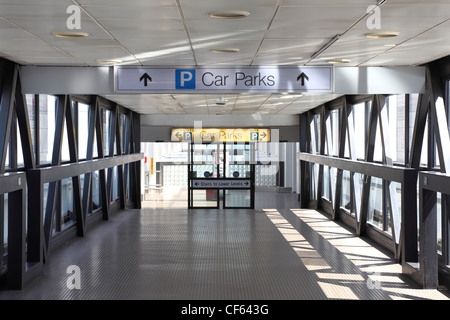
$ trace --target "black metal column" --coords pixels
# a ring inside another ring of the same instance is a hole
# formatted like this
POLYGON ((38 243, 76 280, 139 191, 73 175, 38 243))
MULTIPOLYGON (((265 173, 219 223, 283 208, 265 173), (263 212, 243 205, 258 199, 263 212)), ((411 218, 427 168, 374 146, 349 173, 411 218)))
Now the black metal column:
MULTIPOLYGON (((420 272, 422 277, 423 287, 425 289, 436 289, 438 286, 438 267, 437 244, 436 237, 437 239, 437 197, 436 192, 420 187, 419 225, 420 235, 419 241, 420 255, 420 272)), ((421 186, 425 181, 426 177, 420 181, 421 186)))
MULTIPOLYGON (((8 289, 12 289, 21 290, 24 284, 26 254, 26 236, 25 223, 26 219, 25 204, 25 195, 24 188, 9 193, 8 204, 8 264, 7 285, 8 289)), ((17 178, 21 180, 20 184, 25 183, 21 178, 17 178)))

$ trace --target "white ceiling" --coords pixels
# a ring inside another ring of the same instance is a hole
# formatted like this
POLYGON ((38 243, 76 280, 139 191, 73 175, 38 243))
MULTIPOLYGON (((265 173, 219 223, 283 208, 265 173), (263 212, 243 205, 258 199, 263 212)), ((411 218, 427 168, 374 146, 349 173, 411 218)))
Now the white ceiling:
MULTIPOLYGON (((143 0, 0 0, 0 56, 24 65, 99 66, 98 60, 121 60, 125 65, 168 66, 206 66, 229 65, 246 66, 311 65, 326 64, 328 59, 350 59, 346 66, 384 66, 419 65, 450 54, 450 0, 388 0, 379 6, 381 14, 381 30, 368 30, 367 21, 373 14, 367 12, 368 6, 378 4, 373 0, 143 0), (53 32, 68 32, 66 22, 70 15, 66 11, 71 4, 81 7, 81 30, 73 30, 88 33, 89 37, 81 39, 66 39, 54 37, 53 32), (213 19, 208 16, 209 11, 242 10, 250 12, 248 18, 236 20, 213 19), (394 31, 399 33, 399 37, 384 39, 368 39, 363 35, 372 31, 394 31), (338 33, 342 37, 315 59, 310 57, 338 33), (218 48, 239 48, 240 52, 232 54, 217 54, 210 51, 218 48)), ((110 99, 143 114, 279 114, 298 114, 337 97, 333 95, 226 95, 227 105, 219 108, 215 103, 221 96, 213 95, 141 95, 107 95, 110 99)))

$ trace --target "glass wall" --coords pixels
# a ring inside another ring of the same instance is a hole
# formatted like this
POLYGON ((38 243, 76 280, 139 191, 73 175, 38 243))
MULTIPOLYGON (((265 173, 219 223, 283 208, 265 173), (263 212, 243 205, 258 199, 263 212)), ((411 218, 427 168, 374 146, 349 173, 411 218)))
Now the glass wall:
POLYGON ((60 221, 61 225, 60 230, 62 231, 75 224, 76 220, 74 206, 74 198, 72 178, 67 179, 63 179, 61 182, 61 217, 60 221))
POLYGON ((331 110, 326 121, 327 136, 325 142, 325 154, 332 156, 339 156, 339 151, 338 147, 339 145, 339 133, 340 133, 339 129, 340 109, 331 110))
MULTIPOLYGON (((43 94, 38 95, 26 94, 25 99, 28 114, 29 126, 32 148, 37 167, 48 167, 59 162, 66 163, 71 161, 69 149, 69 129, 64 116, 64 121, 60 159, 53 159, 53 150, 56 136, 58 97, 53 95, 43 94)), ((76 220, 74 204, 74 186, 71 177, 57 182, 55 206, 53 213, 52 235, 63 231, 76 224, 76 220)), ((79 162, 87 159, 89 140, 89 132, 87 126, 92 115, 91 106, 87 98, 79 99, 73 96, 71 102, 65 106, 71 108, 73 119, 73 129, 75 134, 76 150, 79 162)), ((15 118, 15 123, 11 130, 11 136, 6 159, 6 168, 11 171, 24 167, 24 160, 21 137, 18 123, 15 118), (10 152, 11 144, 15 148, 10 152)), ((96 171, 89 175, 80 175, 80 192, 82 196, 85 185, 85 177, 91 178, 90 199, 87 208, 89 214, 97 212, 102 208, 100 181, 100 172, 96 171)), ((112 134, 112 111, 104 105, 100 110, 100 117, 102 121, 103 137, 103 150, 106 156, 109 156, 109 144, 112 134)), ((121 154, 125 154, 129 138, 130 119, 128 114, 121 113, 117 120, 120 127, 121 154)), ((116 201, 120 198, 119 187, 118 167, 114 167, 113 172, 111 190, 111 201, 116 201)), ((46 210, 48 194, 50 183, 45 183, 43 187, 43 210, 46 210)), ((125 194, 128 199, 130 195, 128 174, 129 166, 124 165, 124 180, 127 176, 125 194)), ((92 158, 98 158, 97 143, 94 129, 92 158)))
POLYGON ((354 212, 352 197, 353 194, 351 190, 351 174, 348 170, 343 170, 342 174, 341 195, 340 203, 341 205, 341 209, 345 210, 348 214, 354 212))
MULTIPOLYGON (((400 94, 396 95, 359 97, 347 98, 347 104, 340 107, 334 102, 329 110, 327 104, 311 111, 309 117, 310 121, 308 139, 310 153, 323 155, 331 157, 339 157, 339 146, 341 137, 344 144, 344 158, 367 162, 366 156, 373 153, 373 162, 403 167, 409 164, 412 146, 412 136, 414 132, 419 94, 413 94, 409 95, 400 94), (344 111, 348 114, 346 125, 342 126, 341 117, 344 111), (323 149, 320 148, 322 132, 326 132, 323 149), (381 102, 376 109, 372 110, 372 104, 375 99, 381 102), (325 121, 321 122, 321 114, 327 114, 325 121), (344 137, 340 135, 340 130, 345 130, 344 137)), ((343 170, 341 176, 335 175, 336 169, 331 166, 308 163, 306 168, 309 172, 307 182, 309 186, 309 200, 317 200, 318 186, 322 187, 320 191, 322 198, 332 203, 334 189, 340 182, 339 206, 342 212, 354 218, 357 222, 362 221, 398 242, 399 238, 402 208, 401 203, 402 184, 395 182, 381 179, 376 175, 369 177, 361 173, 343 170), (321 168, 322 174, 318 175, 321 168)), ((430 120, 428 116, 427 125, 424 134, 421 158, 421 165, 425 164, 429 157, 429 143, 436 143, 431 139, 429 126, 430 120)), ((434 169, 439 164, 433 156, 434 169)))
POLYGON ((368 213, 368 217, 367 221, 376 227, 382 230, 385 230, 385 225, 386 221, 385 216, 385 200, 384 193, 383 180, 375 177, 372 177, 371 179, 369 200, 368 213))
POLYGON ((79 160, 85 160, 87 155, 88 143, 88 131, 84 129, 84 124, 89 124, 89 110, 90 106, 87 104, 78 101, 77 106, 78 111, 77 122, 77 126, 78 156, 79 160))
POLYGON ((101 201, 100 192, 101 194, 100 187, 100 173, 99 171, 95 171, 92 175, 92 207, 93 211, 100 209, 102 205, 101 201))
POLYGON ((351 136, 353 136, 354 141, 355 153, 355 157, 351 157, 360 160, 364 160, 366 157, 367 140, 368 130, 368 121, 370 114, 370 106, 369 102, 362 102, 353 105, 350 114, 349 119, 352 123, 352 127, 354 128, 354 133, 350 132, 351 136))
POLYGON ((330 167, 324 165, 323 168, 323 174, 322 193, 322 198, 327 199, 325 200, 331 201, 331 190, 330 171, 330 167))
POLYGON ((107 109, 101 109, 101 113, 103 124, 102 122, 103 134, 103 153, 105 157, 110 155, 110 129, 111 115, 111 111, 107 109))
POLYGON ((39 134, 40 160, 40 164, 50 164, 52 160, 52 156, 55 133, 56 115, 56 106, 57 100, 55 96, 47 95, 39 95, 39 134))
POLYGON ((311 120, 310 129, 311 138, 310 142, 311 148, 311 152, 314 154, 320 154, 321 140, 322 131, 321 114, 314 114, 312 122, 311 120))
MULTIPOLYGON (((21 239, 22 234, 8 235, 10 227, 25 231, 23 248, 19 245, 9 248, 10 258, 13 248, 16 255, 24 257, 31 266, 49 261, 49 252, 53 249, 62 246, 74 235, 85 235, 87 220, 76 219, 82 216, 85 208, 90 215, 100 212, 106 220, 112 209, 117 210, 125 209, 127 205, 117 201, 123 193, 136 202, 140 201, 140 167, 136 161, 141 155, 126 155, 112 161, 99 159, 95 163, 101 167, 102 171, 90 172, 91 164, 83 162, 103 155, 98 151, 95 130, 103 133, 99 148, 111 157, 109 142, 120 141, 123 148, 117 153, 124 154, 129 153, 130 139, 139 151, 140 141, 139 134, 132 135, 130 131, 135 121, 139 123, 139 115, 100 96, 79 96, 40 94, 29 94, 23 91, 19 78, 15 76, 16 64, 5 60, 2 64, 1 72, 6 71, 1 81, 16 92, 2 90, 2 94, 8 92, 8 97, 1 96, 0 101, 12 97, 15 103, 3 103, 1 112, 8 115, 4 118, 3 135, 0 170, 6 180, 16 177, 15 173, 20 173, 17 182, 9 184, 8 190, 18 196, 22 190, 25 201, 24 211, 25 221, 23 226, 9 225, 18 221, 8 221, 9 202, 8 194, 0 194, 0 280, 6 280, 3 276, 7 273, 7 282, 23 283, 23 266, 8 263, 8 246, 12 239, 21 239), (110 163, 124 163, 124 185, 128 190, 123 190, 119 181, 118 166, 113 168, 112 190, 106 189, 104 170, 110 163), (111 206, 107 203, 102 203, 102 199, 106 199, 109 191, 120 206, 111 206), (120 126, 120 137, 116 131, 116 124, 120 126), (34 219, 42 220, 44 228, 40 227, 40 222, 34 219), (90 149, 94 144, 93 157, 90 149), (28 203, 32 198, 35 203, 28 203), (18 185, 21 189, 16 192, 18 185)), ((127 204, 131 207, 140 207, 139 203, 127 204)))

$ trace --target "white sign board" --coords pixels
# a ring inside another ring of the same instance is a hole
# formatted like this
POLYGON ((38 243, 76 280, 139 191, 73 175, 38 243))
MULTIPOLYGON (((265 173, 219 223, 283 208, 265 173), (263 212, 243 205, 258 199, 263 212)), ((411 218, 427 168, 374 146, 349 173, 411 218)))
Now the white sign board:
POLYGON ((148 67, 115 66, 115 93, 153 93, 218 92, 320 92, 332 93, 334 88, 333 66, 318 66, 278 67, 245 67, 225 68, 215 67, 211 68, 201 67, 184 68, 148 67))
POLYGON ((192 182, 192 186, 195 190, 196 188, 201 189, 209 188, 214 189, 223 189, 244 188, 248 188, 248 190, 251 186, 251 181, 249 180, 244 180, 224 179, 193 179, 192 182))

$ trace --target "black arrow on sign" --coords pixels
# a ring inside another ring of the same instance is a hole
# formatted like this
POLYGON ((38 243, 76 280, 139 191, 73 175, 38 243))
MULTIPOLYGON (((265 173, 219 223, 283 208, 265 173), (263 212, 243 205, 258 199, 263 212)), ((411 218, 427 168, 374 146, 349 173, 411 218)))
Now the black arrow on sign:
POLYGON ((248 185, 250 183, 246 182, 245 181, 245 185, 248 185))
POLYGON ((305 84, 305 78, 308 82, 309 81, 309 77, 303 72, 297 77, 297 81, 299 81, 301 78, 301 86, 304 86, 305 84))
POLYGON ((262 135, 261 136, 264 138, 268 135, 264 132, 260 134, 262 135))
POLYGON ((197 186, 200 184, 197 182, 194 184, 197 186))
POLYGON ((140 77, 140 81, 141 83, 143 79, 144 81, 144 86, 147 87, 148 83, 148 81, 152 82, 152 78, 146 73, 145 73, 140 77))
POLYGON ((178 138, 182 137, 182 135, 178 132, 174 135, 178 138))

